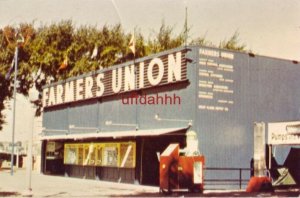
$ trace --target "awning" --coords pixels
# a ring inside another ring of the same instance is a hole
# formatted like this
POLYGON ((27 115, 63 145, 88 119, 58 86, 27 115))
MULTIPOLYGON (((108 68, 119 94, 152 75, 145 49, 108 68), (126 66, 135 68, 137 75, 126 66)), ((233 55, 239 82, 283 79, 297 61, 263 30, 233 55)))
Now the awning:
POLYGON ((159 129, 139 130, 135 131, 135 130, 128 131, 106 132, 83 133, 79 134, 73 134, 55 135, 41 136, 40 140, 65 140, 69 139, 78 140, 82 139, 101 138, 113 138, 130 137, 149 136, 157 136, 166 134, 180 131, 185 130, 187 130, 187 128, 165 128, 163 129, 159 129))

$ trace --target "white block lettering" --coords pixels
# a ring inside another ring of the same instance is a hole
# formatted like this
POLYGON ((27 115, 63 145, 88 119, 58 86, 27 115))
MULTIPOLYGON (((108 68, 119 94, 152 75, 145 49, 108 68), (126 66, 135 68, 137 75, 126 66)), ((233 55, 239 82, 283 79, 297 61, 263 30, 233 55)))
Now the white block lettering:
POLYGON ((97 87, 96 96, 99 97, 103 95, 105 88, 103 82, 101 80, 104 78, 104 74, 102 73, 100 74, 98 74, 96 79, 97 87))
POLYGON ((162 60, 158 58, 154 58, 154 60, 153 58, 149 64, 149 66, 147 72, 147 76, 150 84, 154 86, 159 84, 163 77, 164 71, 164 66, 162 60), (156 78, 156 80, 153 76, 153 68, 156 64, 158 67, 158 74, 156 78))
POLYGON ((122 68, 117 68, 119 69, 114 69, 112 72, 112 88, 114 93, 116 93, 120 92, 120 91, 122 87, 122 68), (116 74, 116 70, 118 70, 118 75, 116 74))
POLYGON ((61 85, 57 85, 56 90, 57 92, 56 103, 59 104, 63 103, 63 86, 61 85))
POLYGON ((144 62, 141 62, 139 65, 139 88, 143 88, 144 86, 144 62))
POLYGON ((65 102, 70 102, 74 101, 74 83, 75 82, 71 81, 65 84, 65 102))
POLYGON ((173 82, 173 74, 175 78, 175 81, 177 81, 181 80, 181 52, 177 52, 176 55, 176 62, 173 54, 168 55, 168 82, 173 82))
POLYGON ((55 96, 55 92, 54 87, 51 87, 49 91, 49 98, 48 105, 51 105, 49 106, 54 105, 56 104, 55 96))
POLYGON ((85 99, 92 98, 93 96, 92 90, 93 84, 93 79, 90 75, 89 77, 86 77, 85 80, 85 99))
POLYGON ((125 75, 124 86, 125 84, 124 88, 124 91, 133 90, 135 89, 135 70, 134 65, 129 66, 125 67, 125 75))
POLYGON ((83 92, 83 85, 82 87, 83 83, 83 79, 81 78, 82 79, 77 79, 76 82, 76 100, 81 100, 83 99, 83 95, 82 90, 83 92))
POLYGON ((48 101, 48 93, 49 89, 47 88, 46 87, 43 91, 43 99, 42 104, 43 102, 43 107, 49 106, 47 105, 48 101))

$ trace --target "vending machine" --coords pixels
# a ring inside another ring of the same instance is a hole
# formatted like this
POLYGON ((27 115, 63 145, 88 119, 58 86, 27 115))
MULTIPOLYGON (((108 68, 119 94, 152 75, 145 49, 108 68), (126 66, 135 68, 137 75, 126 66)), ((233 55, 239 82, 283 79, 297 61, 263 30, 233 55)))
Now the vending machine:
POLYGON ((168 146, 160 156, 160 192, 165 193, 171 193, 172 191, 176 191, 187 190, 191 192, 203 192, 204 186, 204 171, 205 160, 204 156, 199 154, 201 153, 198 150, 198 141, 196 138, 196 133, 192 131, 187 133, 187 147, 181 150, 179 147, 179 144, 175 143, 168 146))

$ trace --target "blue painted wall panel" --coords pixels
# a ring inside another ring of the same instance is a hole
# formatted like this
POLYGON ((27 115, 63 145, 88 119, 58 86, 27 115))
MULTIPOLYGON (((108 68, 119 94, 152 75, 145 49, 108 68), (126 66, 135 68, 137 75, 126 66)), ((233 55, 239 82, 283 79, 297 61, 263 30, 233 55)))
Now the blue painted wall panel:
MULTIPOLYGON (((234 81, 231 83, 225 83, 218 78, 213 79, 204 75, 200 76, 199 81, 213 81, 213 86, 217 84, 227 86, 234 93, 227 94, 220 92, 215 92, 210 88, 199 87, 199 91, 213 92, 213 99, 198 98, 198 107, 197 129, 199 136, 201 152, 206 156, 207 167, 234 168, 249 168, 251 159, 253 155, 253 123, 262 121, 267 122, 300 120, 299 112, 300 102, 299 98, 300 92, 298 88, 300 72, 299 64, 295 64, 290 61, 259 56, 251 57, 247 54, 235 52, 229 52, 234 54, 234 58, 230 63, 233 67, 233 72, 230 73, 218 70, 218 67, 214 68, 204 65, 199 64, 199 70, 210 70, 218 74, 223 74, 223 77, 234 81), (228 111, 220 111, 203 109, 205 106, 224 106, 228 107, 228 111), (216 100, 231 100, 232 104, 217 103, 216 100), (198 108, 200 104, 202 109, 198 108)), ((216 171, 213 173, 208 173, 207 177, 212 178, 232 177, 233 180, 239 178, 226 171, 216 171)), ((219 65, 225 63, 224 59, 213 57, 199 55, 203 59, 208 59, 219 65)), ((290 148, 286 147, 284 148, 279 148, 280 152, 276 152, 278 161, 283 162, 286 152, 282 151, 290 148)), ((220 52, 223 50, 213 49, 220 52)))
MULTIPOLYGON (((298 86, 300 71, 299 64, 295 64, 290 61, 259 56, 251 57, 248 54, 217 49, 216 48, 190 47, 192 50, 188 52, 187 81, 164 86, 141 90, 139 94, 150 96, 163 95, 173 96, 175 93, 181 100, 181 104, 171 105, 160 104, 156 105, 130 105, 122 104, 121 97, 126 97, 132 93, 112 96, 73 104, 69 107, 65 105, 58 108, 47 108, 44 114, 43 126, 52 129, 68 129, 69 124, 84 127, 98 127, 102 132, 109 131, 118 131, 135 130, 135 126, 107 126, 104 122, 109 121, 116 124, 138 124, 139 129, 152 129, 180 127, 188 127, 188 121, 158 121, 154 119, 155 114, 164 119, 193 120, 192 129, 198 132, 200 152, 206 156, 206 167, 237 168, 249 168, 251 158, 253 154, 253 123, 260 121, 268 122, 300 120, 300 92, 298 86), (203 49, 212 51, 205 55, 203 49), (216 56, 215 52, 219 53, 222 57, 216 56)), ((233 178, 238 179, 237 172, 215 171, 206 173, 207 177, 211 179, 233 178)), ((283 161, 285 152, 279 149, 277 153, 279 162, 283 161)), ((249 177, 248 173, 243 173, 244 177, 249 177)), ((168 53, 168 51, 160 54, 168 53)))
POLYGON ((70 105, 68 112, 69 110, 69 125, 74 125, 77 127, 98 127, 98 109, 99 105, 98 105, 97 101, 89 101, 91 102, 87 102, 75 105, 70 105))
POLYGON ((99 119, 101 131, 118 131, 135 130, 135 126, 121 126, 117 124, 136 124, 136 119, 135 112, 136 110, 134 105, 123 105, 120 96, 116 97, 103 99, 102 103, 100 103, 101 109, 99 119), (106 121, 110 121, 114 124, 112 125, 106 125, 105 123, 106 121))
POLYGON ((68 109, 64 107, 61 107, 57 108, 52 108, 51 111, 45 111, 43 114, 43 127, 47 129, 55 129, 64 130, 68 129, 69 124, 68 123, 68 109))

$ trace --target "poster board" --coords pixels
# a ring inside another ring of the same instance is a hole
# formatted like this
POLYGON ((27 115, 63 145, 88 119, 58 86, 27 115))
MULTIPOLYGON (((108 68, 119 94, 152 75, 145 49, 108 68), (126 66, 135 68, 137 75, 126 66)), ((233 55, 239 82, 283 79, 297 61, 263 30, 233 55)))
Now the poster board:
POLYGON ((64 164, 78 164, 78 151, 77 144, 65 144, 64 149, 64 164))
POLYGON ((104 142, 102 143, 73 143, 64 145, 64 164, 90 166, 116 167, 127 168, 134 168, 136 163, 136 142, 104 142))

